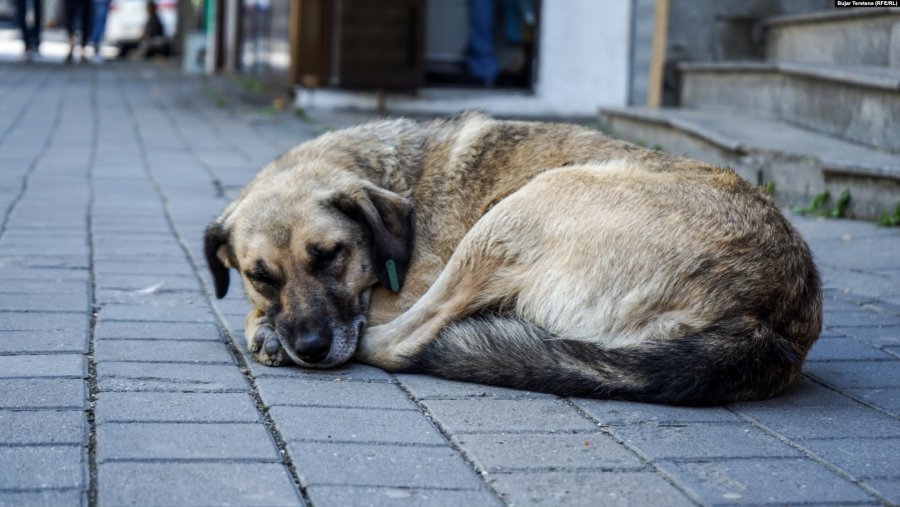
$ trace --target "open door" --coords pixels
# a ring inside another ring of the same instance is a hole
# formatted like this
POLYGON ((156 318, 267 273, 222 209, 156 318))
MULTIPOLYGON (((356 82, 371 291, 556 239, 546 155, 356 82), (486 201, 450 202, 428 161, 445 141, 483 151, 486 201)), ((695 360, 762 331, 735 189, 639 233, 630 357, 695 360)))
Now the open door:
POLYGON ((292 75, 294 82, 308 88, 327 86, 361 89, 415 89, 423 83, 425 72, 425 16, 426 0, 297 0, 292 5, 291 21, 292 75))

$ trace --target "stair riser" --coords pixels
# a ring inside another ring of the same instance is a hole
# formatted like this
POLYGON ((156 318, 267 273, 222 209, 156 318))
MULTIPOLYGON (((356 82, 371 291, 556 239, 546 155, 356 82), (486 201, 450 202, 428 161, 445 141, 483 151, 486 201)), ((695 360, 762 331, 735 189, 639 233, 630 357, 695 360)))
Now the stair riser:
POLYGON ((775 182, 776 197, 780 204, 787 206, 807 203, 813 196, 827 189, 835 196, 848 188, 853 198, 847 212, 853 217, 876 219, 882 210, 892 209, 900 199, 900 182, 890 179, 831 172, 824 170, 819 161, 811 158, 759 151, 742 153, 716 145, 692 134, 670 127, 651 122, 611 115, 601 115, 602 119, 617 136, 648 146, 659 145, 665 152, 683 155, 717 165, 731 167, 742 177, 752 183, 759 184, 769 181, 775 182))
POLYGON ((845 64, 861 64, 900 67, 900 16, 888 16, 856 18, 837 21, 776 25, 769 27, 766 40, 767 46, 767 56, 768 60, 845 64))
POLYGON ((719 71, 715 72, 692 70, 684 73, 681 102, 683 106, 709 110, 722 110, 768 118, 779 119, 820 132, 836 136, 866 145, 893 151, 900 151, 900 92, 879 89, 772 71, 739 72, 735 71, 719 71))

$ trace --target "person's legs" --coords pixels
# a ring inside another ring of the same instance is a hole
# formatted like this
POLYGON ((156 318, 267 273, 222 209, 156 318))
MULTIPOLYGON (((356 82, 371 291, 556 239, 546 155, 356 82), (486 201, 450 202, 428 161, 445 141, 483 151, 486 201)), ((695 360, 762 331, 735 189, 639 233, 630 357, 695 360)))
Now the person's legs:
POLYGON ((498 73, 498 68, 493 46, 494 30, 494 2, 490 0, 468 0, 469 31, 468 44, 466 55, 466 61, 469 74, 478 79, 484 84, 489 86, 493 84, 498 73))
POLYGON ((31 31, 27 24, 27 0, 16 0, 16 22, 20 30, 23 42, 27 51, 31 49, 31 31))
POLYGON ((94 11, 93 20, 93 24, 91 34, 91 43, 94 47, 96 53, 99 53, 100 44, 103 38, 107 16, 109 0, 93 0, 93 7, 94 11))
POLYGON ((41 41, 41 35, 43 19, 42 14, 42 0, 33 0, 34 23, 30 30, 31 36, 31 46, 34 51, 38 51, 41 41))
POLYGON ((85 59, 84 50, 89 45, 92 29, 91 31, 93 12, 93 0, 81 0, 80 3, 81 33, 82 59, 85 59))

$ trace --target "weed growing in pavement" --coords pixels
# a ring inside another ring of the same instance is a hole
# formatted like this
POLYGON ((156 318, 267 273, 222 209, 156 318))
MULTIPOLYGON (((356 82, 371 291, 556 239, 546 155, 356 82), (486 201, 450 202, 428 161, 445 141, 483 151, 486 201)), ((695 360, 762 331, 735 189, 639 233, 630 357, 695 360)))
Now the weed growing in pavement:
POLYGON ((829 206, 830 198, 830 194, 827 190, 814 196, 806 206, 799 205, 792 208, 792 211, 799 214, 829 218, 841 218, 846 216, 846 211, 851 199, 849 188, 840 194, 833 208, 829 206))
POLYGON ((887 210, 882 211, 878 221, 877 220, 878 225, 885 226, 900 226, 900 203, 897 203, 894 208, 892 213, 887 210))

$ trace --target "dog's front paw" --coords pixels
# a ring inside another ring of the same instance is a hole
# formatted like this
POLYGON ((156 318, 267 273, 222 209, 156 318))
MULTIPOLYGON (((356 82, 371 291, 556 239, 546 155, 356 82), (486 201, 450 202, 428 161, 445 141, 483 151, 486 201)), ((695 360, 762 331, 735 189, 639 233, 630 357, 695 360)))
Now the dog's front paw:
POLYGON ((289 358, 282 348, 276 332, 265 319, 261 320, 258 328, 252 339, 248 345, 250 350, 257 362, 270 366, 278 366, 289 363, 289 358))

